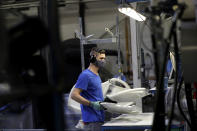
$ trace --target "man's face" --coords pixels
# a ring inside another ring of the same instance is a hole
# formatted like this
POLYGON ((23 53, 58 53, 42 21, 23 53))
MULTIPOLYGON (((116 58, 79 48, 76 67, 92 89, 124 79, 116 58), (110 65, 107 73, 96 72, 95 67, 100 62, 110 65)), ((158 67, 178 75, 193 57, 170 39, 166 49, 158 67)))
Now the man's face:
POLYGON ((98 61, 105 61, 106 57, 104 53, 100 54, 99 52, 97 56, 98 57, 96 57, 98 61))
POLYGON ((93 64, 99 68, 103 68, 106 62, 105 59, 106 58, 104 53, 100 53, 102 54, 98 53, 96 57, 97 61, 96 59, 96 62, 93 64))

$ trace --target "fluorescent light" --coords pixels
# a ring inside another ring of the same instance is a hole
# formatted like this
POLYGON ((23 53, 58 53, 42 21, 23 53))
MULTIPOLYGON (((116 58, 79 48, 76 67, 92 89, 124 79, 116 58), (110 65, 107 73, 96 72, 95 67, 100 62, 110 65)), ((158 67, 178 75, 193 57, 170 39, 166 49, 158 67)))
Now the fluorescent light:
POLYGON ((122 13, 129 16, 134 19, 140 21, 145 21, 146 19, 146 17, 137 12, 133 9, 129 7, 119 7, 118 10, 122 13))

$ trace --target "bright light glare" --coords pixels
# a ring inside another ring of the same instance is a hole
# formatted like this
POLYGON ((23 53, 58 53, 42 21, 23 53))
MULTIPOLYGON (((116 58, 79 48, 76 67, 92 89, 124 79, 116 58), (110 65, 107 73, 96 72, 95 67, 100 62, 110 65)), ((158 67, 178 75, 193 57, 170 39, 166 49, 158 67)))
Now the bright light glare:
POLYGON ((117 9, 119 10, 119 11, 124 14, 129 16, 134 19, 140 21, 145 21, 146 17, 137 12, 133 9, 129 7, 122 7, 117 9))

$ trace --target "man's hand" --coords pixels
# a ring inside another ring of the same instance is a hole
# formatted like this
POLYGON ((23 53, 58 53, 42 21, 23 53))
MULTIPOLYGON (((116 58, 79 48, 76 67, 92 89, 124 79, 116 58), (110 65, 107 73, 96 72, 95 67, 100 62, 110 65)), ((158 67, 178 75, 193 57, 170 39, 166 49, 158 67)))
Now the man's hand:
POLYGON ((90 107, 94 108, 96 110, 102 110, 105 109, 101 106, 100 101, 98 101, 94 102, 90 101, 90 107))

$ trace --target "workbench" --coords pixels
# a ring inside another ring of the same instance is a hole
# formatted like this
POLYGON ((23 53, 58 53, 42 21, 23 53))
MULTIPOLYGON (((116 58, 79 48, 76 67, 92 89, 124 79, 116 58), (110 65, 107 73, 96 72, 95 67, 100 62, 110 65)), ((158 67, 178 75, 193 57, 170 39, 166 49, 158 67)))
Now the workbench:
MULTIPOLYGON (((154 115, 153 113, 141 113, 137 114, 123 114, 115 118, 114 118, 110 121, 109 121, 102 125, 102 126, 101 130, 104 131, 136 131, 144 131, 146 129, 151 129, 154 115)), ((176 131, 184 131, 184 126, 182 125, 172 125, 171 130, 176 131)))

